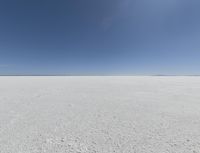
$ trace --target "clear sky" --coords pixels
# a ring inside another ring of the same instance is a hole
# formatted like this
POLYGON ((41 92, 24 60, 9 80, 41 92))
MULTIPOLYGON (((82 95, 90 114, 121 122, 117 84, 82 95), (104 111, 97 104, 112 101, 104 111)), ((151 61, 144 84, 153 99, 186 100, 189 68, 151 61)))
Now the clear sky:
POLYGON ((15 74, 19 75, 44 74, 122 74, 180 74, 200 74, 200 0, 0 0, 0 74, 15 74))

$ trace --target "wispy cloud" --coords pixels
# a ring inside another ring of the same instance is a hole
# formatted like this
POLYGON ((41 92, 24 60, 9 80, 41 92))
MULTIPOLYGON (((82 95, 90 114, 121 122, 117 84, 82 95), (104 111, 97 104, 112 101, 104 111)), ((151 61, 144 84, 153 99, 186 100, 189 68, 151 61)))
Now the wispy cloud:
POLYGON ((101 25, 102 25, 103 30, 105 30, 105 31, 109 29, 112 25, 114 20, 114 17, 110 17, 112 16, 103 18, 101 25))
POLYGON ((9 65, 7 64, 0 64, 0 68, 9 67, 9 65))
POLYGON ((113 9, 110 14, 106 14, 108 15, 104 17, 103 18, 101 22, 101 25, 103 29, 104 30, 106 31, 112 27, 112 26, 118 18, 123 17, 123 15, 125 15, 128 8, 129 8, 132 1, 130 0, 121 0, 117 2, 116 3, 116 4, 114 8, 113 7, 114 11, 113 9))

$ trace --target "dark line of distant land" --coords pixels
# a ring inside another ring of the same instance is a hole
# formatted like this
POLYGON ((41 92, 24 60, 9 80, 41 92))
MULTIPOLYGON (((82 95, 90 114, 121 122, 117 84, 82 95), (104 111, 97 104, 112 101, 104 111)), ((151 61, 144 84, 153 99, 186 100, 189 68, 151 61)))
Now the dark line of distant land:
POLYGON ((152 76, 162 77, 169 76, 169 77, 172 76, 172 77, 175 76, 194 76, 199 77, 200 75, 166 75, 160 74, 156 75, 158 74, 154 75, 141 75, 143 74, 139 75, 135 75, 133 74, 134 75, 128 74, 112 74, 114 75, 108 74, 63 74, 59 75, 58 73, 58 75, 54 74, 29 74, 31 75, 27 74, 22 74, 18 75, 14 74, 12 75, 8 74, 8 75, 7 74, 3 75, 5 74, 0 74, 0 76, 152 76))

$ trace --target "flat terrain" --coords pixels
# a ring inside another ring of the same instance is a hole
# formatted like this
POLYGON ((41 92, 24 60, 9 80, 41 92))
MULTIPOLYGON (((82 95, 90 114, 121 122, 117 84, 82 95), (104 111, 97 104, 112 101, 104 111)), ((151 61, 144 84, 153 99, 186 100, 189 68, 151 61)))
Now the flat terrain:
POLYGON ((200 77, 161 77, 157 76, 147 77, 58 77, 32 77, 0 77, 0 153, 200 153, 200 77))

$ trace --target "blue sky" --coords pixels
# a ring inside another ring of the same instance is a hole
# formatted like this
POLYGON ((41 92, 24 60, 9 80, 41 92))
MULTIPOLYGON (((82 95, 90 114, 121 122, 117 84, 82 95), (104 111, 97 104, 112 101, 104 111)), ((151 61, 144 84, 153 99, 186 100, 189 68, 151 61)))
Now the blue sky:
POLYGON ((106 74, 110 75, 115 74, 131 74, 135 75, 170 74, 180 75, 191 74, 200 74, 200 42, 200 0, 99 0, 0 0, 0 74, 28 75, 41 74, 51 75, 68 74, 106 74))

